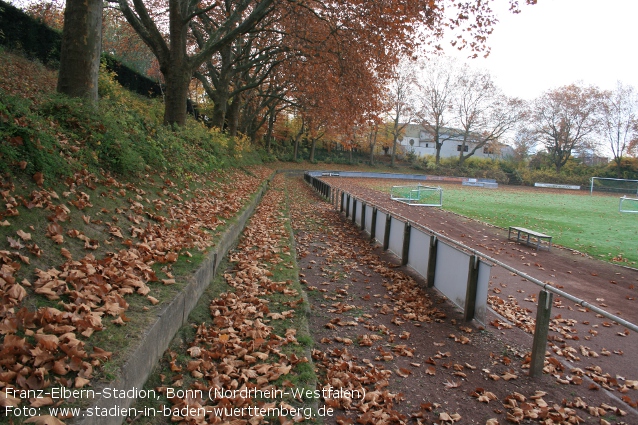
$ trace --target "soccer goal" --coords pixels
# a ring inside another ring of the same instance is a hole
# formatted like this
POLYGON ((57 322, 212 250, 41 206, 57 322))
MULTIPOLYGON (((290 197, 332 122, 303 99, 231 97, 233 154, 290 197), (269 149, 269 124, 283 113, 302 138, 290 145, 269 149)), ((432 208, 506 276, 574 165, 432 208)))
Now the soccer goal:
POLYGON ((620 198, 619 208, 619 212, 624 213, 638 213, 638 199, 634 198, 629 198, 625 196, 624 196, 620 198))
POLYGON ((401 186, 393 186, 390 193, 392 201, 393 200, 406 203, 409 205, 426 206, 442 206, 443 190, 439 187, 434 187, 419 185, 401 186))
POLYGON ((591 183, 590 188, 590 195, 595 191, 613 193, 619 193, 634 194, 638 195, 638 180, 612 178, 592 177, 590 180, 591 183))

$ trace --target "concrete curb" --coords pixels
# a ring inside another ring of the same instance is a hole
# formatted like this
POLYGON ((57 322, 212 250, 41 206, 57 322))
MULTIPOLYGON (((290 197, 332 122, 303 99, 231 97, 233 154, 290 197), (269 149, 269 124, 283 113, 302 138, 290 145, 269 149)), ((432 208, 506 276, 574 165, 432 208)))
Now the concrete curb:
POLYGON ((103 409, 115 409, 107 416, 87 416, 87 410, 83 409, 84 416, 73 421, 76 425, 118 425, 123 423, 130 408, 137 399, 129 397, 119 398, 106 398, 98 395, 108 388, 111 394, 126 391, 142 389, 150 374, 165 351, 176 333, 187 321, 190 313, 217 272, 217 267, 229 251, 236 243, 248 220, 252 215, 266 191, 273 176, 271 175, 262 185, 252 200, 224 233, 220 240, 182 290, 174 299, 157 314, 157 319, 148 327, 136 348, 132 349, 129 358, 121 368, 117 377, 113 382, 93 387, 96 397, 89 407, 103 409))

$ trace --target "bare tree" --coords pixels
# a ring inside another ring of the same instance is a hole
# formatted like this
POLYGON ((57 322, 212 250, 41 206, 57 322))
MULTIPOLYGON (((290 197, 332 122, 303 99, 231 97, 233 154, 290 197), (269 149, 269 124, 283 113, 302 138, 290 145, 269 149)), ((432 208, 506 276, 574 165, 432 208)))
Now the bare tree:
POLYGON ((558 173, 575 151, 585 147, 589 141, 589 137, 596 129, 596 114, 600 99, 600 92, 596 86, 584 87, 577 84, 571 84, 547 92, 535 101, 533 115, 535 131, 540 141, 545 147, 558 173))
POLYGON ((495 143, 523 117, 525 104, 522 100, 506 97, 495 85, 490 74, 485 71, 475 71, 466 66, 462 69, 458 79, 458 89, 455 104, 460 133, 462 138, 459 156, 459 165, 463 165, 465 159, 474 155, 479 149, 483 149, 495 143), (472 142, 472 149, 465 153, 466 146, 470 146, 468 142, 472 142))
POLYGON ((448 127, 452 121, 454 116, 453 102, 457 92, 458 73, 459 67, 456 61, 448 58, 438 58, 425 62, 421 67, 418 87, 420 105, 418 115, 422 121, 425 128, 430 134, 435 144, 436 152, 435 163, 439 166, 442 146, 444 142, 456 136, 448 127))
POLYGON ((513 139, 514 155, 514 160, 521 162, 527 160, 531 155, 537 143, 535 132, 528 127, 524 126, 520 126, 516 131, 513 139))
POLYGON ((391 167, 395 166, 396 148, 397 142, 401 136, 405 128, 413 119, 414 108, 412 94, 416 84, 415 64, 409 60, 402 60, 397 66, 390 80, 387 98, 387 105, 393 124, 391 131, 393 136, 391 155, 391 167))
POLYGON ((602 132, 606 137, 614 157, 613 159, 616 164, 618 177, 622 177, 621 163, 623 158, 628 152, 630 142, 638 136, 637 130, 638 118, 638 98, 633 86, 625 86, 619 81, 615 90, 604 92, 602 97, 601 108, 601 118, 600 122, 602 132))

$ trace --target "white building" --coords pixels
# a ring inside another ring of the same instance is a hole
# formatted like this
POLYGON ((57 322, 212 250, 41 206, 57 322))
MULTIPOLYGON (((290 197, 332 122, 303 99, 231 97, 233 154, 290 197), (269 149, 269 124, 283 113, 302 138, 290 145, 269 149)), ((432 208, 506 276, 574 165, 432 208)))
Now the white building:
MULTIPOLYGON (((402 138, 400 138, 400 143, 405 153, 412 152, 418 156, 436 155, 436 144, 431 133, 425 127, 420 124, 409 124, 404 128, 402 138)), ((469 139, 463 147, 463 139, 460 131, 452 129, 446 129, 441 132, 440 139, 444 141, 440 152, 441 158, 450 157, 459 157, 462 149, 467 154, 473 150, 478 143, 469 139)), ((481 158, 504 158, 509 156, 513 156, 514 152, 512 148, 507 145, 490 143, 477 150, 473 156, 481 158)))

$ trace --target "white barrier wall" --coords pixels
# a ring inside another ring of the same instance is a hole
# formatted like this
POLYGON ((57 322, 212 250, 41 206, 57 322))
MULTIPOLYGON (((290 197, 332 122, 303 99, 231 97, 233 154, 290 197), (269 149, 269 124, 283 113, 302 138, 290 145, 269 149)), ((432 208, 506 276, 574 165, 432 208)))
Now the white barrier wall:
MULTIPOLYGON (((465 309, 468 290, 468 282, 470 262, 470 255, 453 245, 438 240, 436 246, 436 260, 433 286, 462 310, 465 309)), ((411 227, 407 264, 426 279, 428 274, 432 235, 426 231, 411 227)), ((487 297, 491 268, 490 264, 478 261, 478 278, 474 303, 474 319, 484 324, 487 319, 487 297)), ((405 223, 397 218, 391 216, 389 237, 387 242, 388 250, 402 259, 405 233, 405 223)), ((347 211, 350 222, 355 213, 355 223, 360 226, 363 212, 362 202, 351 196, 348 204, 346 193, 347 211)), ((385 231, 388 214, 377 209, 375 228, 375 238, 380 244, 384 244, 385 231)), ((372 233, 372 226, 373 206, 368 204, 365 210, 365 230, 372 233)))
POLYGON ((357 199, 356 206, 355 218, 355 222, 359 227, 361 224, 361 220, 363 208, 362 207, 362 201, 357 199))
POLYGON ((416 271, 422 276, 426 277, 427 275, 430 250, 431 236, 416 228, 412 227, 410 237, 408 256, 408 265, 416 271))
POLYGON ((401 221, 393 217, 392 216, 391 222, 389 242, 388 249, 400 258, 402 257, 403 245, 404 233, 405 227, 404 229, 405 224, 401 221))
POLYGON ((488 307, 487 303, 489 284, 491 273, 491 265, 482 261, 479 261, 479 272, 475 310, 475 319, 485 325, 487 320, 488 307))
POLYGON ((466 253, 458 250, 443 242, 439 241, 437 246, 436 265, 437 264, 434 281, 434 286, 451 300, 455 304, 463 309, 465 305, 469 267, 469 260, 470 256, 466 253))
POLYGON ((369 205, 366 206, 365 215, 365 229, 370 235, 372 232, 372 222, 373 208, 369 205))
POLYGON ((384 238, 386 218, 387 218, 387 214, 384 213, 378 210, 377 215, 375 230, 375 238, 379 243, 383 244, 384 242, 383 238, 384 238))

